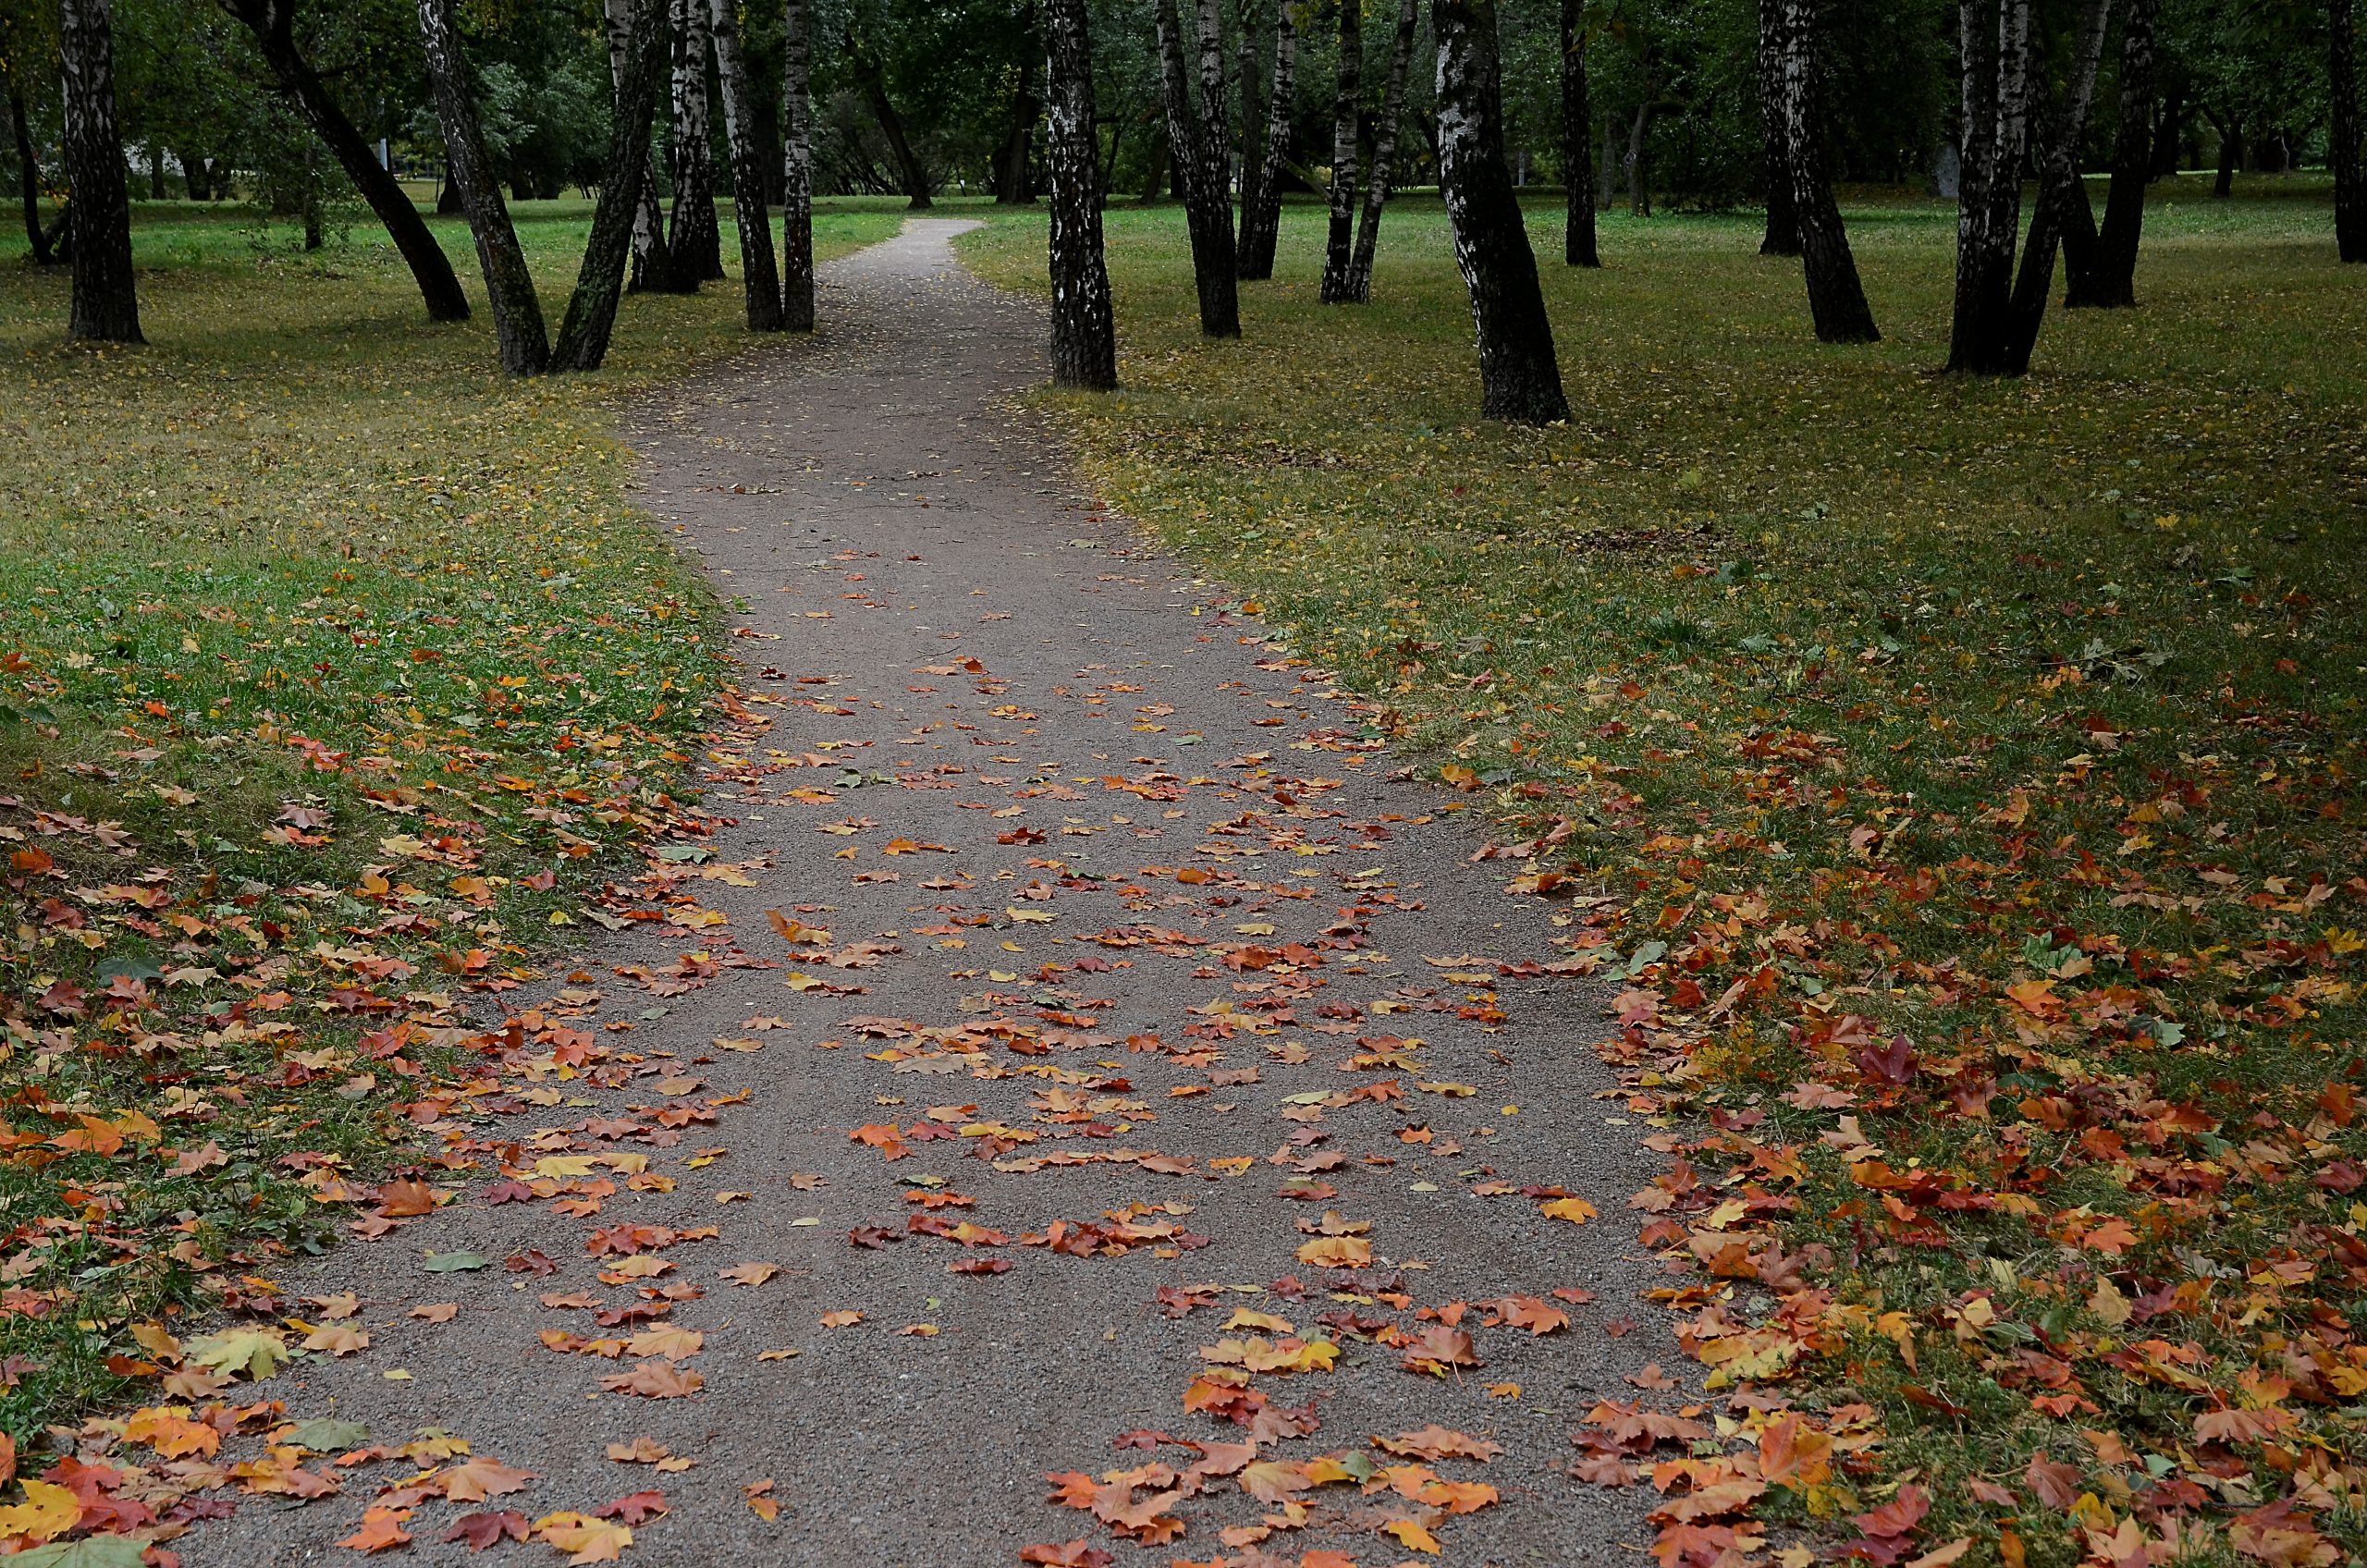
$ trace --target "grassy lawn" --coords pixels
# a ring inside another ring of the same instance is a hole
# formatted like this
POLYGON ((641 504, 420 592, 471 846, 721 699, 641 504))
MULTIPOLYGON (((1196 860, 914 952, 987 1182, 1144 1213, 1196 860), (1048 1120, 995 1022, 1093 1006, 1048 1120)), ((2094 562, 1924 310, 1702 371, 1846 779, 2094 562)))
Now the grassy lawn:
MULTIPOLYGON (((1501 824, 1525 892, 1570 896, 1570 943, 1618 983, 1615 1058, 1672 1168, 1637 1199, 1651 1246, 1694 1266, 1668 1292, 1713 1391, 1756 1383, 1749 1404, 1716 1405, 1760 1520, 1873 1534, 1930 1501, 1914 1550, 1971 1537, 1970 1562, 2057 1564, 2179 1540, 2196 1559, 2324 1563, 2367 1551, 2358 1402, 2367 1377, 2367 1127, 2357 1106, 2367 904, 2358 779, 2367 674, 2358 562, 2367 541, 2367 270, 2336 267, 2324 189, 2296 183, 2227 203, 2181 180, 2156 188, 2133 312, 2052 313, 2027 381, 1944 379, 1955 214, 1917 200, 1853 202, 1851 227, 1884 343, 1834 350, 1812 341, 1796 265, 1760 260, 1747 216, 1605 217, 1601 273, 1559 267, 1559 209, 1531 214, 1575 421, 1542 432, 1481 425, 1466 300, 1434 202, 1392 207, 1369 308, 1315 308, 1321 214, 1287 213, 1277 282, 1245 286, 1240 343, 1197 337, 1180 215, 1121 207, 1108 220, 1124 388, 1108 398, 1048 397, 1110 499, 1221 576, 1501 824)), ((1007 220, 963 242, 989 276, 1041 292, 1041 230, 1007 220)), ((1668 1562, 1706 1562, 1754 1526, 1713 1511, 1662 1540, 1668 1562)))
MULTIPOLYGON (((272 1260, 324 1241, 314 1194, 381 1170, 469 989, 497 988, 561 926, 617 851, 681 817, 674 788, 722 671, 708 591, 624 501, 628 457, 612 434, 619 394, 745 344, 737 282, 625 303, 609 367, 601 376, 512 384, 498 376, 488 323, 430 327, 401 263, 362 214, 349 238, 309 258, 234 209, 141 205, 134 231, 147 349, 95 352, 65 346, 66 273, 0 257, 0 852, 9 855, 0 1124, 0 1430, 22 1439, 143 1372, 141 1337, 211 1293, 265 1292, 272 1260)), ((556 322, 590 220, 587 202, 522 204, 519 225, 556 322)), ((827 258, 894 233, 896 203, 852 203, 816 217, 816 249, 827 258)), ((436 226, 482 306, 465 227, 436 226)))

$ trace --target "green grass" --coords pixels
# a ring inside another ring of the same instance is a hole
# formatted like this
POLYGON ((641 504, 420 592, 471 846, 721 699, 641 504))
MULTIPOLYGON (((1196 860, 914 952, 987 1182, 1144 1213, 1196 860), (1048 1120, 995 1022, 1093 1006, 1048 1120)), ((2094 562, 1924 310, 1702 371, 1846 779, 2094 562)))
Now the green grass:
MULTIPOLYGON (((326 1235, 306 1181, 381 1171, 405 1127, 398 1111, 445 1062, 432 1033, 468 987, 496 986, 574 919, 575 897, 630 844, 676 821, 683 766, 723 675, 712 595, 624 497, 629 455, 614 435, 619 397, 746 344, 736 280, 685 297, 628 299, 602 375, 515 383, 500 377, 464 227, 435 226, 481 309, 466 327, 430 326, 399 260, 366 223, 311 257, 232 208, 141 204, 134 236, 147 349, 95 350, 65 345, 66 273, 0 257, 0 852, 11 853, 0 1084, 0 1429, 20 1437, 118 1390, 141 1369, 131 1333, 326 1235)), ((555 320, 589 223, 586 202, 522 203, 519 226, 555 320)), ((901 217, 889 203, 847 202, 816 216, 816 250, 827 258, 894 233, 901 217)))
MULTIPOLYGON (((1276 281, 1244 286, 1241 341, 1200 339, 1177 212, 1118 208, 1108 218, 1123 388, 1110 397, 1047 396, 1106 496, 1234 585, 1306 655, 1369 697, 1372 725, 1417 747, 1552 872, 1622 906, 1567 917, 1572 943, 1625 983, 1617 1061, 1639 1112, 1673 1130, 1699 1183, 1656 1187, 1650 1243, 1710 1263, 1673 1305, 1723 1321, 1701 1343, 1715 1385, 1746 1367, 1812 1415, 1860 1398, 1880 1410, 1886 1441, 1821 1484, 1772 1492, 1770 1518, 1847 1515, 1913 1478, 1935 1498, 1927 1543, 1968 1534, 1989 1562, 2014 1533, 2033 1564, 2068 1564, 2137 1513, 2149 1539, 2188 1494, 2206 1518, 2287 1495, 2348 1552, 2367 1550, 2355 1463, 2367 1341, 2364 1132, 2348 1096, 2361 1072, 2362 633, 2360 577, 2367 435, 2367 270, 2336 266, 2324 185, 2285 181, 2228 203, 2181 179, 2155 188, 2133 312, 2051 312, 2027 380, 1944 378, 1955 214, 1919 200, 1864 195, 1847 212, 1883 343, 1838 350, 1812 341, 1796 265, 1760 260, 1749 216, 1603 217, 1602 272, 1560 267, 1559 209, 1530 214, 1575 418, 1545 431, 1481 423, 1466 303, 1435 202, 1392 206, 1369 308, 1317 308, 1320 214, 1287 212, 1276 281), (2023 1476, 2038 1452, 2076 1468, 2079 1507, 2047 1505, 2023 1476), (2222 1403, 2271 1409, 2261 1432, 2204 1435, 2194 1423, 2222 1403), (1815 1110, 1780 1096, 1814 1079, 1855 1101, 1815 1110), (2131 1349, 2193 1346, 2196 1383, 2131 1349), (2019 1500, 1982 1504, 1975 1476, 2019 1500)), ((1041 229, 1008 219, 962 242, 987 276, 1041 292, 1041 229)))

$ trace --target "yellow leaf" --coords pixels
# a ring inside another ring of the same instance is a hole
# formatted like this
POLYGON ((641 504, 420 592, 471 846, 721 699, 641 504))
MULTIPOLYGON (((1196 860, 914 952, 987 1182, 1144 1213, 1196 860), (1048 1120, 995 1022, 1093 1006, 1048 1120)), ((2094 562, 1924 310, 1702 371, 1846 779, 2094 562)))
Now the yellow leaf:
POLYGON ((70 1529, 80 1519, 80 1504, 73 1492, 62 1487, 30 1478, 21 1482, 27 1498, 25 1503, 0 1508, 0 1537, 21 1537, 36 1543, 48 1541, 70 1529))

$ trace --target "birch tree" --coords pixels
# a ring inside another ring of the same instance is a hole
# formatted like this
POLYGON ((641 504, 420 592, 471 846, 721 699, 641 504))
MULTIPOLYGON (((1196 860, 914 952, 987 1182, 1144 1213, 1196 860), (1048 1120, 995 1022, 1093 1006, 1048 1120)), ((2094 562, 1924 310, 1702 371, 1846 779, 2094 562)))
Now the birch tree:
POLYGON ((1565 200, 1564 251, 1565 265, 1600 267, 1593 186, 1595 160, 1588 59, 1590 29, 1587 0, 1559 0, 1561 153, 1565 200))
POLYGON ((1113 311, 1104 253, 1091 58, 1085 0, 1042 0, 1048 49, 1047 166, 1049 188, 1049 263, 1053 298, 1050 344, 1054 384, 1063 387, 1107 391, 1116 386, 1113 311))
POLYGON ((815 268, 812 239, 812 114, 810 90, 811 0, 785 0, 781 124, 783 134, 782 325, 788 331, 811 332, 815 325, 815 268))
POLYGON ((68 335, 71 339, 138 344, 145 341, 141 327, 131 250, 126 166, 117 116, 110 0, 60 0, 60 55, 65 165, 70 190, 71 293, 68 335))
MULTIPOLYGON (((1273 10, 1273 48, 1270 87, 1266 96, 1267 116, 1255 159, 1245 147, 1245 173, 1237 271, 1242 279, 1264 279, 1271 277, 1279 232, 1280 182, 1291 152, 1293 106, 1295 90, 1296 32, 1292 0, 1275 0, 1273 10), (1253 161, 1257 172, 1253 182, 1246 174, 1253 161)), ((1245 119, 1245 141, 1250 135, 1245 119)))
POLYGON ((745 62, 742 55, 736 0, 693 0, 710 6, 710 31, 724 112, 742 271, 746 325, 754 332, 779 331, 783 326, 783 301, 766 202, 763 157, 745 62))
POLYGON ((2329 159, 2334 178, 2337 254, 2343 263, 2367 263, 2367 163, 2363 163, 2356 65, 2357 45, 2352 0, 2328 0, 2331 129, 2329 159))
POLYGON ((1766 221, 1760 254, 1767 256, 1799 256, 1801 241, 1796 213, 1784 106, 1785 29, 1784 0, 1758 0, 1759 31, 1757 57, 1767 193, 1766 221))
POLYGON ((2025 153, 2030 0, 1958 0, 1963 133, 1956 290, 1948 371, 1992 375, 2005 372, 2013 262, 2019 218, 2020 178, 2025 153))
POLYGON ((1392 190, 1394 154, 1403 119, 1408 76, 1414 50, 1418 0, 1401 0, 1380 118, 1375 127, 1373 161, 1367 182, 1362 212, 1350 265, 1346 296, 1347 302, 1366 302, 1369 298, 1371 276, 1382 211, 1392 190))
POLYGON ((1494 0, 1430 0, 1437 45, 1438 141, 1441 194, 1452 229, 1456 259, 1470 298, 1480 367, 1483 417, 1540 425, 1570 417, 1534 259, 1504 157, 1497 22, 1494 0))
POLYGON ((664 0, 632 0, 630 36, 624 71, 615 96, 609 144, 587 245, 549 364, 554 371, 594 372, 604 362, 627 272, 642 181, 648 178, 647 147, 667 64, 668 28, 664 0))
POLYGON ((670 0, 674 53, 671 84, 671 153, 672 205, 668 237, 675 263, 692 284, 724 277, 710 152, 711 129, 708 70, 710 12, 705 0, 670 0))
POLYGON ((2008 308, 2007 338, 2001 367, 2005 374, 2026 374, 2052 291, 2057 254, 2067 234, 2088 239, 2079 226, 2091 217, 2078 161, 2110 19, 2113 0, 2089 0, 2074 45, 2069 76, 2036 156, 2040 173, 2038 194, 2008 308))
POLYGON ((2067 307, 2130 308, 2135 304, 2133 278, 2140 243, 2147 185, 2152 176, 2154 103, 2155 29, 2159 0, 2128 0, 2122 17, 2118 119, 2113 164, 2104 213, 2088 266, 2075 271, 2067 307))
POLYGON ((1816 99, 1818 31, 1816 0, 1777 0, 1780 18, 1782 146, 1804 277, 1816 335, 1825 343, 1863 343, 1879 339, 1826 169, 1816 99))
MULTIPOLYGON (((1187 65, 1176 0, 1156 0, 1156 21, 1165 112, 1172 152, 1176 188, 1184 203, 1203 335, 1213 337, 1240 337, 1234 236, 1230 194, 1225 186, 1222 128, 1207 124, 1202 104, 1204 91, 1197 91, 1187 65)), ((1212 7, 1217 0, 1199 0, 1200 6, 1212 7)))
MULTIPOLYGON (((639 183, 631 251, 630 288, 633 290, 672 290, 684 286, 668 246, 653 148, 643 149, 644 172, 639 183)), ((604 0, 604 16, 613 89, 621 92, 632 30, 631 0, 604 0)), ((694 275, 686 282, 689 288, 697 287, 694 275)))
MULTIPOLYGON (((549 345, 538 297, 484 146, 472 84, 452 20, 451 0, 417 0, 423 52, 452 183, 459 193, 484 275, 502 367, 511 374, 538 374, 548 367, 549 345)), ((611 0, 611 6, 623 6, 628 0, 611 0)))
POLYGON ((1353 262, 1362 84, 1361 0, 1336 0, 1337 67, 1335 83, 1331 163, 1328 190, 1329 225, 1325 262, 1318 288, 1321 303, 1338 303, 1352 300, 1350 275, 1353 262))

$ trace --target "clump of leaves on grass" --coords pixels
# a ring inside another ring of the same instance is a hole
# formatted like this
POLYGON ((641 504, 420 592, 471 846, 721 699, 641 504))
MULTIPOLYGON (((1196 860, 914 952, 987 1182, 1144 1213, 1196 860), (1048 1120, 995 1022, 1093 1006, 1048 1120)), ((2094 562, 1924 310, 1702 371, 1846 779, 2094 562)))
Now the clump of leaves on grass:
MULTIPOLYGON (((63 279, 28 277, 0 310, 0 383, 13 417, 0 431, 0 827, 9 907, 0 941, 8 984, 0 1023, 0 1432, 21 1438, 157 1370, 143 1342, 207 1303, 271 1305, 273 1261, 329 1240, 320 1204, 384 1171, 407 1128, 402 1112, 445 1068, 467 993, 503 989, 566 926, 619 850, 684 820, 674 790, 725 674, 712 596, 627 501, 616 395, 743 343, 730 291, 638 301, 625 313, 608 375, 537 384, 501 381, 484 330, 427 327, 390 251, 357 244, 328 272, 255 256, 233 223, 182 220, 139 231, 149 349, 98 354, 62 346, 63 279)), ((585 213, 573 204, 526 214, 537 262, 562 276, 580 250, 585 213)), ((825 216, 824 253, 893 233, 893 213, 825 216)))
MULTIPOLYGON (((1505 827, 1521 896, 1589 894, 1566 918, 1571 947, 1619 981, 1611 1057, 1671 1168, 1636 1198, 1648 1243, 1697 1272, 1667 1298, 1725 1414, 1732 1458, 1662 1470, 1664 1561, 1700 1563, 1758 1537, 1755 1518, 1824 1524, 1883 1562, 1933 1547, 2013 1565, 2196 1552, 2318 1563, 2367 1549, 2358 1406, 2367 1376, 2367 1120, 2361 1108, 2362 631, 2355 484, 2367 467, 2367 383, 2357 361, 2308 347, 2367 326, 2367 303, 2338 276, 2316 206, 2238 203, 2195 221, 2173 184, 2149 224, 2146 309, 2052 319, 2028 381, 1943 383, 1952 214, 1897 203, 1858 236, 1886 342, 1837 354, 1810 340, 1795 273, 1761 263, 1740 219, 1605 220, 1605 271, 1546 276, 1576 419, 1543 432, 1479 423, 1461 288, 1436 211, 1394 205, 1369 309, 1312 306, 1319 224, 1294 212, 1274 284, 1245 286, 1240 343, 1195 339, 1181 230, 1165 214, 1111 214, 1111 262, 1129 347, 1116 396, 1051 400, 1111 501, 1228 578, 1505 827)), ((1591 1479, 1628 1481, 1654 1439, 1607 1406, 1578 1433, 1591 1479)), ((978 265, 1022 287, 1031 233, 1010 222, 967 240, 978 265)))

